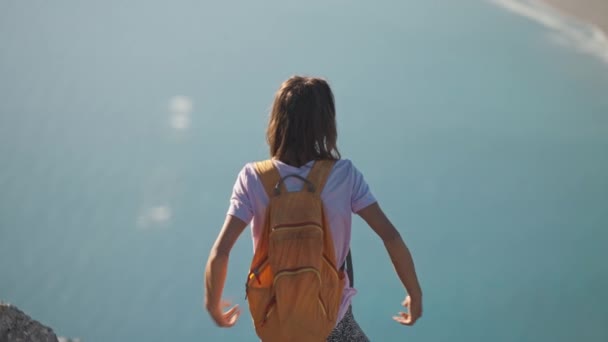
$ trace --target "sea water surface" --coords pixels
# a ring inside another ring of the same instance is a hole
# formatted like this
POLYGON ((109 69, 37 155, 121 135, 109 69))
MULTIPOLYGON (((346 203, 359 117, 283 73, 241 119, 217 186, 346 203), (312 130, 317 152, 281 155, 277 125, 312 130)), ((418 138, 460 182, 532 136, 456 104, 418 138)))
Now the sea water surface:
POLYGON ((244 314, 234 329, 217 329, 203 309, 203 272, 208 252, 221 226, 236 175, 246 162, 267 157, 264 132, 272 97, 281 82, 294 73, 327 77, 336 95, 340 152, 355 163, 412 250, 424 293, 424 315, 414 327, 402 327, 391 320, 405 295, 381 242, 359 218, 354 220, 353 252, 358 293, 353 304, 355 316, 372 341, 608 341, 608 263, 608 63, 573 42, 573 36, 497 5, 497 1, 219 1, 7 1, 0 3, 0 300, 10 302, 64 336, 87 342, 128 341, 256 341, 244 296, 244 280, 252 250, 248 230, 238 241, 231 256, 225 298, 242 306, 244 314))

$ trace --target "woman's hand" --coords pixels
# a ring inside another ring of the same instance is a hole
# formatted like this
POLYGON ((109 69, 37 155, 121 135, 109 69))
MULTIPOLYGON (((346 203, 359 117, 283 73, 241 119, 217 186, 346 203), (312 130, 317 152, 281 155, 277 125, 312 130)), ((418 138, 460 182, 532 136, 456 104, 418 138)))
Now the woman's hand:
POLYGON ((238 237, 248 224, 231 215, 227 215, 224 225, 210 253, 205 272, 205 307, 216 324, 221 327, 233 327, 241 313, 238 304, 224 312, 224 309, 231 306, 231 304, 221 300, 228 267, 229 255, 232 248, 238 237))
POLYGON ((357 212, 368 224, 382 240, 394 266, 396 272, 403 285, 405 290, 408 294, 402 304, 407 308, 407 312, 400 312, 399 315, 394 317, 394 320, 403 325, 412 325, 422 316, 422 291, 418 281, 413 260, 410 252, 397 229, 393 225, 376 202, 357 212))
POLYGON ((399 323, 403 325, 412 326, 422 315, 422 297, 420 296, 410 297, 412 296, 407 295, 402 305, 407 308, 407 312, 399 312, 399 316, 394 316, 393 319, 399 323))
POLYGON ((223 327, 228 328, 234 326, 237 321, 239 317, 241 312, 239 306, 237 305, 232 306, 232 304, 224 301, 221 305, 221 307, 213 308, 208 308, 209 313, 214 321, 219 327, 223 327), (224 312, 221 310, 231 306, 231 308, 224 312))

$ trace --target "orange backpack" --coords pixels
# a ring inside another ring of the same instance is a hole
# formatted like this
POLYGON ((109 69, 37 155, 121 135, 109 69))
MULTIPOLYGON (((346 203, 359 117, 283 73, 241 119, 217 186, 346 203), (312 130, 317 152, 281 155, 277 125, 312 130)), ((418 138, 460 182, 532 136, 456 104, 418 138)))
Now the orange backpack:
POLYGON ((262 235, 257 245, 246 284, 246 296, 257 334, 263 342, 324 342, 335 326, 345 281, 343 272, 337 269, 333 242, 320 195, 335 161, 319 160, 315 162, 307 178, 292 174, 281 178, 271 159, 254 164, 269 197, 262 235), (287 192, 283 181, 290 177, 297 177, 305 183, 301 191, 287 192))

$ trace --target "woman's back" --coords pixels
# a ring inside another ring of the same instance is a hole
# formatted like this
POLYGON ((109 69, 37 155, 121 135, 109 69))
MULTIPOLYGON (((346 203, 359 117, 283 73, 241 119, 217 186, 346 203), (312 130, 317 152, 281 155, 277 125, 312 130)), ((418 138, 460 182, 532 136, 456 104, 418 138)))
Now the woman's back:
MULTIPOLYGON (((322 199, 334 242, 337 264, 343 265, 350 248, 352 214, 376 202, 363 176, 357 169, 350 160, 346 159, 337 160, 321 194, 322 199)), ((264 220, 268 203, 268 197, 259 177, 255 171, 253 164, 249 162, 241 171, 235 183, 228 214, 235 216, 247 223, 251 223, 253 243, 255 249, 264 225, 264 220)), ((311 161, 300 167, 291 166, 275 159, 274 164, 282 177, 293 174, 306 177, 315 161, 311 161)), ((350 285, 346 282, 338 319, 342 318, 356 292, 350 285)), ((285 180, 285 184, 288 191, 298 191, 302 188, 303 182, 297 178, 293 177, 285 180)))

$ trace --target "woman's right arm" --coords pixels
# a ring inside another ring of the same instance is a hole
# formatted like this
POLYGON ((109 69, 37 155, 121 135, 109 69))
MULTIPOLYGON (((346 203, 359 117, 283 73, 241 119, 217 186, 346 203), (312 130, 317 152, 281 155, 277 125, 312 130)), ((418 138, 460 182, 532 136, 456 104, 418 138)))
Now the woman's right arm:
POLYGON ((377 202, 362 209, 357 212, 382 240, 394 266, 397 274, 407 291, 408 295, 403 303, 408 309, 409 313, 400 313, 400 317, 395 317, 395 320, 405 325, 413 325, 418 318, 422 315, 422 292, 417 277, 413 260, 409 251, 400 234, 383 212, 377 202))

